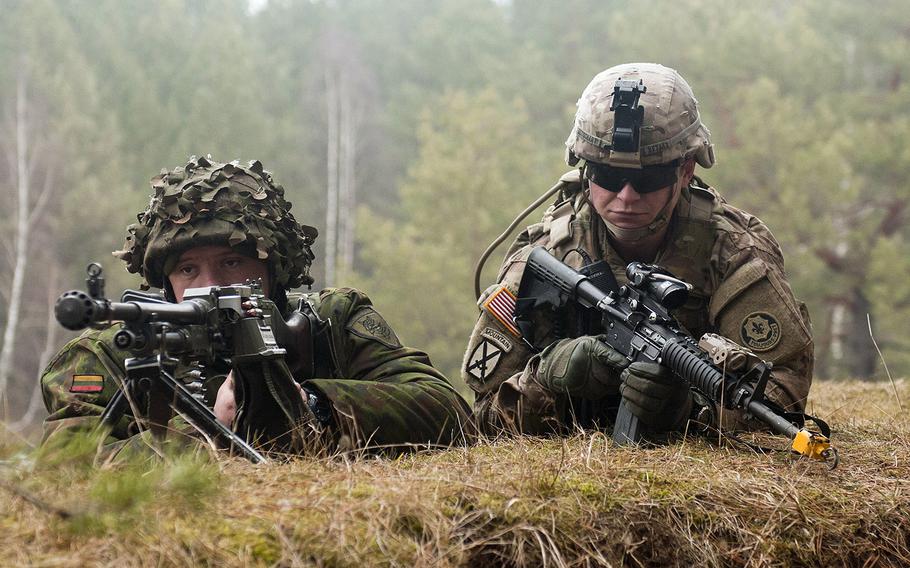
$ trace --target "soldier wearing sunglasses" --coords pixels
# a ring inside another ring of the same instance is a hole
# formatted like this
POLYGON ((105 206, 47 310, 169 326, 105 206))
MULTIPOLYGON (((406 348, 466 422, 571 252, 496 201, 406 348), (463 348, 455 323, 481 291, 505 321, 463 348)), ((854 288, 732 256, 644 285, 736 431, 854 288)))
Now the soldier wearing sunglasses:
POLYGON ((515 298, 528 255, 536 247, 543 247, 555 257, 578 270, 603 260, 621 285, 626 282, 625 267, 632 260, 657 264, 694 286, 686 303, 672 314, 696 339, 707 333, 721 334, 774 364, 767 391, 769 398, 788 410, 802 411, 809 391, 814 358, 809 318, 804 304, 796 300, 785 277, 783 258, 778 242, 760 219, 727 203, 720 193, 695 174, 696 165, 709 169, 715 162, 714 150, 690 86, 675 70, 655 64, 633 64, 615 66, 595 76, 579 98, 574 125, 566 143, 566 161, 573 169, 551 190, 559 195, 539 223, 530 226, 513 242, 499 271, 498 281, 481 294, 478 304, 481 312, 464 357, 463 377, 476 393, 475 417, 488 434, 506 430, 541 433, 584 427, 609 427, 622 398, 652 434, 683 430, 693 416, 729 427, 754 427, 745 417, 727 412, 725 416, 661 365, 629 362, 598 339, 598 323, 572 312, 541 314, 535 320, 537 345, 548 345, 538 352, 523 341, 512 319, 515 298))

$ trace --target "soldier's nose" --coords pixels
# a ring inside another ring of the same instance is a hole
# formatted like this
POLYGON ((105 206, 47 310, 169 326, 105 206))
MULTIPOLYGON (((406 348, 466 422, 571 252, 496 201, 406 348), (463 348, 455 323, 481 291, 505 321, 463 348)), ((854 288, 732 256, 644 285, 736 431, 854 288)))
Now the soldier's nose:
POLYGON ((218 281, 218 274, 210 267, 204 266, 200 268, 199 275, 195 282, 196 287, 207 287, 220 285, 218 281))
POLYGON ((640 198, 640 194, 636 191, 634 187, 630 182, 626 182, 621 190, 618 195, 618 198, 624 201, 635 201, 640 198))

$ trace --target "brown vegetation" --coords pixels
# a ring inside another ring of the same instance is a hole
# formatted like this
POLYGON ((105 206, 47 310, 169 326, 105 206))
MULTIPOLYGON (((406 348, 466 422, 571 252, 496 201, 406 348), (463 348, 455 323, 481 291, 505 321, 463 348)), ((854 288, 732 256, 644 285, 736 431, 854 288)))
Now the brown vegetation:
MULTIPOLYGON (((896 383, 818 383, 809 409, 831 422, 842 463, 832 472, 824 464, 790 460, 785 453, 760 455, 738 446, 691 438, 654 449, 617 449, 600 433, 581 433, 568 439, 516 438, 490 441, 471 448, 412 455, 396 459, 301 460, 258 468, 237 459, 212 461, 181 456, 153 466, 139 462, 96 470, 62 454, 22 459, 0 444, 7 465, 2 471, 9 484, 0 494, 0 564, 71 566, 115 564, 125 566, 193 565, 450 566, 830 566, 910 566, 910 415, 897 401, 910 401, 910 380, 896 383)), ((764 436, 762 442, 782 447, 785 441, 764 436)))

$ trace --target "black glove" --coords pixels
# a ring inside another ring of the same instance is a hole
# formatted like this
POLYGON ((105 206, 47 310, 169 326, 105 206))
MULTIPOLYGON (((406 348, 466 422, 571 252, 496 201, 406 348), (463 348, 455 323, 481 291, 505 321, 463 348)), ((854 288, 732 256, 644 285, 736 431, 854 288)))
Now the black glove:
POLYGON ((566 338, 553 343, 542 352, 537 377, 540 384, 554 394, 565 394, 593 400, 599 399, 610 394, 617 394, 620 381, 619 373, 628 363, 627 359, 621 354, 593 335, 576 338, 566 338))
POLYGON ((622 372, 622 383, 620 390, 624 401, 635 416, 651 429, 655 431, 670 431, 682 428, 691 413, 693 401, 690 389, 684 381, 674 376, 670 369, 656 363, 635 362, 622 372))

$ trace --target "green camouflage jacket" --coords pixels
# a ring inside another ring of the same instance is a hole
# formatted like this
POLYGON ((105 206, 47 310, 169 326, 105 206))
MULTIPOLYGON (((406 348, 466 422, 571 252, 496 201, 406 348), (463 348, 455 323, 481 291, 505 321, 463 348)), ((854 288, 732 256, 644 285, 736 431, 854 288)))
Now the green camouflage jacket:
MULTIPOLYGON (((791 411, 802 411, 811 385, 814 356, 809 317, 805 305, 795 299, 786 279, 780 247, 767 227, 756 217, 727 204, 717 192, 696 178, 683 190, 670 225, 668 237, 654 262, 694 286, 686 304, 672 312, 683 327, 697 339, 707 332, 720 334, 746 347, 774 365, 767 391, 769 398, 791 411)), ((464 381, 476 392, 475 417, 482 430, 495 431, 503 427, 530 433, 548 431, 584 417, 586 423, 611 421, 618 400, 590 401, 568 400, 543 391, 535 379, 539 358, 519 338, 518 329, 508 320, 528 256, 534 247, 545 247, 551 254, 576 269, 598 260, 607 260, 619 284, 626 284, 625 263, 609 243, 604 223, 588 201, 587 192, 582 191, 577 169, 561 177, 565 199, 548 208, 542 221, 527 228, 512 245, 499 272, 498 283, 486 289, 478 303, 481 313, 468 344, 462 369, 464 381)), ((556 339, 552 321, 540 319, 534 336, 544 345, 556 339)), ((739 415, 727 412, 723 423, 740 426, 739 415)))
MULTIPOLYGON (((355 289, 339 288, 303 295, 291 295, 286 315, 306 303, 325 324, 320 339, 313 340, 316 346, 313 377, 296 377, 309 390, 318 392, 332 404, 332 435, 322 437, 333 447, 344 436, 343 448, 382 447, 411 444, 449 444, 462 442, 464 431, 470 424, 470 408, 439 371, 433 368, 425 353, 402 345, 392 329, 372 306, 368 297, 355 289)), ((46 368, 41 379, 45 404, 50 414, 45 423, 45 440, 64 430, 94 428, 100 414, 125 376, 124 360, 133 355, 115 348, 112 339, 120 325, 113 325, 101 330, 89 330, 67 344, 46 368)), ((204 389, 207 405, 213 406, 218 388, 224 379, 224 375, 208 378, 204 389)), ((114 428, 112 436, 120 440, 128 438, 135 429, 129 416, 114 428)), ((182 430, 180 419, 174 419, 171 426, 182 430)), ((178 378, 186 377, 186 370, 178 369, 178 378)))

